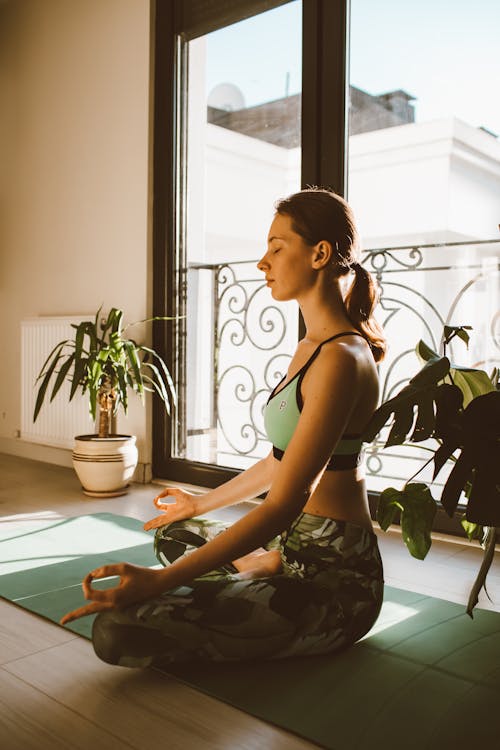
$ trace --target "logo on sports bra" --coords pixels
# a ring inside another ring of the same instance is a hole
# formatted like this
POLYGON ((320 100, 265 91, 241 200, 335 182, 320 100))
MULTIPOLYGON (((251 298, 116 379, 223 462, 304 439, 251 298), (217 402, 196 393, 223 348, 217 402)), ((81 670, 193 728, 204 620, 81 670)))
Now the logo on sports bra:
POLYGON ((284 410, 286 408, 287 404, 287 400, 283 400, 280 402, 279 409, 280 411, 284 410))

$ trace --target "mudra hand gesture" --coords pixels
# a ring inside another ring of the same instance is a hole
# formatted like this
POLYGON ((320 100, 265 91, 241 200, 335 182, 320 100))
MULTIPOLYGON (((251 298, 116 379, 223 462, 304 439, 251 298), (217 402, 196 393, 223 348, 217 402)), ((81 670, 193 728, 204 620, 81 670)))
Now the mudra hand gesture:
POLYGON ((158 571, 150 568, 138 566, 127 563, 119 563, 101 566, 87 574, 82 583, 84 598, 92 602, 64 615, 59 622, 63 625, 79 618, 117 607, 122 608, 138 602, 156 597, 161 593, 161 588, 158 571), (119 575, 120 581, 115 587, 103 590, 96 589, 92 587, 93 580, 119 575))
MULTIPOLYGON (((63 625, 71 621, 112 608, 122 608, 138 602, 153 598, 163 592, 157 570, 125 563, 119 563, 102 566, 88 573, 82 583, 84 597, 92 602, 65 614, 60 621, 63 625), (106 577, 117 576, 121 579, 116 586, 105 590, 93 588, 92 581, 106 577)), ((197 511, 197 496, 179 488, 170 488, 162 491, 153 501, 155 506, 162 511, 161 515, 154 518, 144 524, 144 530, 152 530, 178 520, 182 520, 193 517, 197 511), (172 498, 175 502, 165 503, 161 500, 167 497, 172 498)))
POLYGON ((197 513, 197 502, 198 496, 179 488, 168 487, 157 496, 153 500, 155 506, 162 511, 162 515, 156 517, 152 519, 144 524, 144 529, 149 530, 156 529, 176 521, 184 520, 194 517, 197 513), (165 503, 161 502, 162 498, 171 498, 174 502, 165 503))

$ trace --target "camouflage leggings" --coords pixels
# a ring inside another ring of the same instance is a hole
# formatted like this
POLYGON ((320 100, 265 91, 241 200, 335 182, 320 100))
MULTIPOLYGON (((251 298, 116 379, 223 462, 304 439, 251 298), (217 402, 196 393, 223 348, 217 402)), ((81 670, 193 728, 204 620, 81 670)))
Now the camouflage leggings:
MULTIPOLYGON (((266 545, 266 549, 280 549, 283 571, 276 575, 245 581, 232 565, 225 566, 147 602, 101 613, 94 622, 93 641, 96 654, 108 663, 139 667, 189 660, 234 661, 255 658, 277 659, 291 656, 329 653, 356 641, 369 631, 379 614, 383 593, 383 571, 375 534, 353 524, 302 512, 288 530, 266 545)), ((155 552, 162 565, 168 565, 183 554, 188 554, 223 531, 227 526, 219 522, 196 518, 188 521, 176 522, 158 530, 155 539, 155 552)))

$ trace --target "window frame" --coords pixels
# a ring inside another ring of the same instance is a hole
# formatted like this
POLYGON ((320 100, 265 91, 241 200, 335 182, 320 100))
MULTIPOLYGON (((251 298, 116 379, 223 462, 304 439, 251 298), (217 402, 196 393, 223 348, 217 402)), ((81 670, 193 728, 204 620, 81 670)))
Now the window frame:
MULTIPOLYGON (((237 4, 221 0, 167 0, 156 0, 152 7, 153 139, 153 207, 152 232, 153 254, 153 315, 158 316, 172 316, 176 314, 172 300, 185 293, 185 281, 179 277, 177 260, 182 224, 182 209, 175 200, 183 181, 180 137, 183 126, 182 108, 186 98, 182 89, 181 66, 185 63, 181 55, 179 38, 186 41, 286 3, 291 0, 245 0, 237 4)), ((349 0, 303 0, 303 36, 301 185, 326 185, 345 196, 347 168, 347 136, 348 36, 349 0)), ((153 408, 153 476, 210 487, 214 487, 238 474, 239 470, 176 458, 171 455, 172 435, 170 419, 155 398, 153 408)), ((155 325, 153 332, 153 347, 163 355, 172 371, 176 369, 174 324, 155 325)))

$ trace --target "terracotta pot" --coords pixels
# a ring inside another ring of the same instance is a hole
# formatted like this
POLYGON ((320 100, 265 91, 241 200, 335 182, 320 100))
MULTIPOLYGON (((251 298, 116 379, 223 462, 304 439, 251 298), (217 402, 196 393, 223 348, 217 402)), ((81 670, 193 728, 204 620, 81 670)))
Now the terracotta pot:
POLYGON ((94 497, 113 497, 125 494, 132 478, 137 464, 138 456, 135 436, 121 435, 116 434, 106 438, 100 438, 96 435, 82 435, 75 437, 75 446, 72 455, 73 465, 85 494, 94 497))

